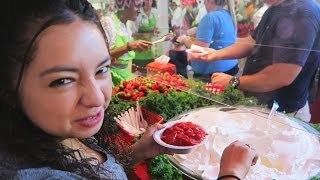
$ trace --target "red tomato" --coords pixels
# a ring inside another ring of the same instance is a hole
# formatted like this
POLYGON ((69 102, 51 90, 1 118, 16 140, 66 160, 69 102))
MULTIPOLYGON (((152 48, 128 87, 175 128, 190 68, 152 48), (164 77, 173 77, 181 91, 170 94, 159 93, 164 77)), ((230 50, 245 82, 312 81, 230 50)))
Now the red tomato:
POLYGON ((223 92, 224 92, 225 88, 223 85, 219 84, 214 84, 208 83, 205 85, 205 89, 212 92, 212 94, 219 94, 223 92))

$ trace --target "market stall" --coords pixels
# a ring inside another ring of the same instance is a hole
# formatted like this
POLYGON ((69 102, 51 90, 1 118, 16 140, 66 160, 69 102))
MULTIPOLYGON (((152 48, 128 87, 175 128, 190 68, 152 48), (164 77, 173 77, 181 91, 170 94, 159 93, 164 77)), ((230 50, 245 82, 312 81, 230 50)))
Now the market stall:
MULTIPOLYGON (((217 177, 219 169, 219 162, 223 149, 234 140, 242 140, 248 142, 254 146, 260 155, 260 160, 249 172, 246 179, 264 179, 268 178, 281 179, 294 179, 301 177, 300 179, 307 179, 319 174, 319 160, 320 145, 319 141, 320 133, 314 129, 311 125, 281 113, 276 113, 272 116, 268 117, 270 111, 262 106, 256 104, 256 98, 245 97, 239 90, 228 87, 225 89, 219 89, 219 94, 215 88, 222 88, 220 87, 210 87, 210 85, 197 81, 184 79, 180 76, 167 73, 162 73, 144 77, 140 77, 132 81, 124 82, 118 87, 114 88, 114 97, 112 102, 110 111, 114 116, 118 116, 131 107, 136 107, 137 101, 146 110, 164 118, 153 121, 154 122, 161 121, 166 122, 170 121, 191 122, 202 125, 209 134, 207 141, 189 154, 176 154, 172 156, 159 156, 147 163, 148 171, 146 171, 146 164, 141 165, 136 171, 137 175, 144 178, 161 179, 178 179, 184 176, 199 179, 208 179, 217 177)), ((122 124, 120 127, 120 135, 128 139, 128 131, 132 141, 140 134, 133 135, 130 129, 125 129, 122 124), (123 136, 123 131, 127 131, 125 136, 123 136)))

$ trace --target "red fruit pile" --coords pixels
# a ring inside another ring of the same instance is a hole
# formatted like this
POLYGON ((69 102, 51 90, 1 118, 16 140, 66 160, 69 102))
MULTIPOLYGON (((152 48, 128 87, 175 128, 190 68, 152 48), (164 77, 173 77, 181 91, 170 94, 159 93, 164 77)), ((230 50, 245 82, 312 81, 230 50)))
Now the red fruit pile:
POLYGON ((133 101, 137 101, 140 98, 146 97, 149 93, 153 92, 160 93, 168 93, 169 89, 170 88, 165 85, 163 85, 157 82, 154 82, 148 79, 140 78, 139 78, 132 80, 128 81, 124 81, 118 86, 113 89, 113 94, 117 96, 122 99, 133 101))
POLYGON ((179 122, 181 123, 177 123, 171 127, 170 127, 165 130, 161 136, 161 140, 168 144, 174 145, 177 146, 192 146, 201 143, 204 139, 207 134, 201 127, 191 122, 179 122))
POLYGON ((144 78, 140 77, 136 79, 128 81, 124 81, 118 86, 113 89, 113 95, 115 95, 122 99, 133 101, 137 101, 140 98, 146 97, 149 93, 153 92, 160 93, 168 93, 169 89, 173 89, 177 88, 181 89, 184 88, 189 88, 189 85, 183 81, 181 76, 177 75, 171 75, 168 73, 160 73, 162 74, 158 74, 144 78))
POLYGON ((207 83, 205 86, 205 90, 213 92, 211 93, 214 94, 219 94, 223 92, 224 92, 225 88, 223 85, 219 84, 215 84, 207 83))
POLYGON ((182 78, 182 76, 175 74, 171 74, 167 72, 163 73, 155 74, 155 75, 148 77, 151 79, 155 81, 159 82, 163 84, 165 84, 171 87, 185 89, 190 88, 190 87, 182 78))

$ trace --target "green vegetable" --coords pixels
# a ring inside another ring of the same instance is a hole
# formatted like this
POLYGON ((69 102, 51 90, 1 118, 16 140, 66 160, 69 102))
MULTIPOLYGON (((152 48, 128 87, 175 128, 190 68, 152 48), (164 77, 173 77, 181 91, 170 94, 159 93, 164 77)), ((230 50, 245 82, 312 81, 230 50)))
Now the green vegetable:
POLYGON ((204 98, 187 92, 178 92, 171 90, 168 94, 164 94, 150 93, 146 98, 141 100, 141 104, 145 107, 150 111, 154 112, 162 116, 165 121, 183 112, 197 108, 209 106, 219 104, 215 102, 222 102, 231 105, 257 105, 257 100, 253 97, 248 98, 243 95, 241 91, 230 87, 228 87, 225 92, 218 95, 214 95, 210 92, 198 90, 198 93, 208 98, 204 98))
POLYGON ((228 86, 223 93, 214 96, 211 98, 217 101, 222 102, 229 105, 241 105, 252 106, 256 106, 257 104, 257 99, 254 97, 245 97, 243 93, 241 91, 230 86, 228 86))
POLYGON ((157 180, 163 179, 168 180, 182 180, 182 173, 175 168, 168 162, 168 158, 164 155, 160 155, 152 159, 149 165, 149 171, 151 174, 152 175, 152 179, 157 180))
POLYGON ((209 106, 217 103, 211 101, 191 94, 186 92, 178 92, 171 90, 170 90, 168 94, 164 94, 150 93, 146 98, 141 100, 141 104, 148 110, 156 113, 160 115, 164 118, 165 121, 185 111, 193 109, 200 107, 209 106))
POLYGON ((188 80, 187 83, 188 82, 191 88, 188 92, 197 94, 212 100, 224 103, 230 105, 239 105, 252 106, 256 106, 257 104, 257 99, 254 97, 245 97, 242 91, 241 91, 230 86, 226 87, 226 88, 223 93, 216 95, 212 94, 211 92, 204 89, 206 83, 199 81, 188 80))

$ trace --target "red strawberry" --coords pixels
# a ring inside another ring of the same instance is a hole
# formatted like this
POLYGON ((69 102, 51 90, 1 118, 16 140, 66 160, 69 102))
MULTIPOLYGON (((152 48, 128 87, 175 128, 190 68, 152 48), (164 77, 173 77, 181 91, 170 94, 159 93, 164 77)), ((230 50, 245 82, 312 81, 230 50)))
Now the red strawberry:
POLYGON ((145 86, 140 86, 139 89, 140 91, 145 92, 147 91, 147 87, 145 86))
POLYGON ((141 92, 137 95, 140 97, 144 97, 146 95, 142 92, 141 92))

